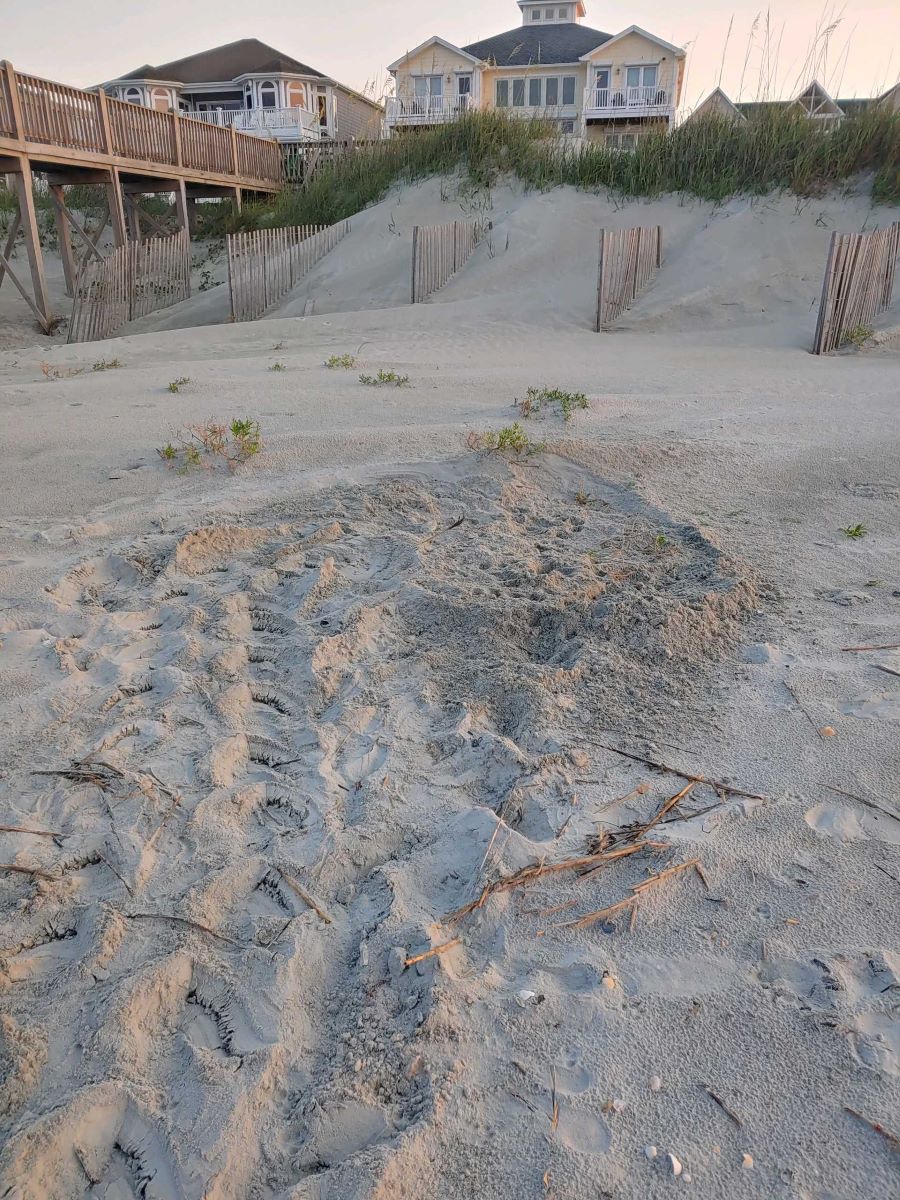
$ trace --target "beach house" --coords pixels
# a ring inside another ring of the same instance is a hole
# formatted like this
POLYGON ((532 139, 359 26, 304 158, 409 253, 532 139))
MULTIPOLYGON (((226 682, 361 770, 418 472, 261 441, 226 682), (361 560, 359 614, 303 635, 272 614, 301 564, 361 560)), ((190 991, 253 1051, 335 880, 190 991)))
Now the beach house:
POLYGON ((900 84, 895 85, 881 95, 873 98, 834 99, 818 81, 814 80, 794 97, 786 100, 732 101, 720 86, 715 88, 693 111, 686 120, 691 121, 713 116, 723 117, 741 123, 752 117, 773 109, 787 110, 820 123, 825 129, 839 123, 848 117, 858 115, 868 108, 881 107, 895 112, 900 111, 900 84))
POLYGON ((515 28, 461 47, 436 35, 402 55, 387 68, 395 81, 394 95, 386 100, 386 125, 393 135, 450 121, 469 109, 501 109, 515 116, 546 118, 562 133, 626 149, 648 130, 669 127, 674 121, 682 89, 686 57, 684 50, 634 24, 614 35, 586 26, 584 0, 558 0, 554 5, 527 0, 518 0, 522 22, 515 28))
POLYGON ((117 99, 164 111, 178 111, 206 122, 271 137, 283 143, 368 140, 382 136, 383 110, 380 103, 257 39, 244 39, 156 66, 146 64, 102 84, 102 89, 117 99))

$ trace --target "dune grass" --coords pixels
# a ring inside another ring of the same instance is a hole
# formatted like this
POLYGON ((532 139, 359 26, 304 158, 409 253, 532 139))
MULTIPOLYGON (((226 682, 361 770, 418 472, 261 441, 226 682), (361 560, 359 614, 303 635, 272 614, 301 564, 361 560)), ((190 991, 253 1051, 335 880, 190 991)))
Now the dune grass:
POLYGON ((673 192, 719 202, 733 195, 790 191, 804 196, 815 195, 867 172, 872 175, 873 200, 900 204, 900 116, 883 109, 869 109, 828 130, 785 106, 761 109, 742 124, 714 116, 685 123, 670 131, 644 135, 631 153, 612 150, 598 144, 577 145, 553 135, 546 123, 513 117, 501 111, 471 112, 450 124, 408 133, 350 152, 321 167, 304 185, 285 189, 274 201, 246 205, 241 216, 225 218, 230 229, 301 223, 331 224, 349 217, 382 197, 394 183, 459 172, 469 188, 486 188, 501 174, 514 175, 529 188, 546 189, 565 184, 592 190, 607 190, 624 198, 651 197, 673 192))

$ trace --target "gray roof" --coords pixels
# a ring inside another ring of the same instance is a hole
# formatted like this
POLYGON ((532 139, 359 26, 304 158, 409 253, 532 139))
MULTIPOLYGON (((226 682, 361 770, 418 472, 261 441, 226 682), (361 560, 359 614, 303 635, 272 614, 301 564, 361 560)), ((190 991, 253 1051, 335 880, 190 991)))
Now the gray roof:
POLYGON ((243 39, 158 66, 145 65, 118 78, 123 80, 134 79, 156 79, 192 84, 229 81, 248 73, 280 73, 306 75, 326 79, 324 74, 256 39, 243 39))
POLYGON ((479 59, 493 62, 498 66, 524 66, 536 64, 551 64, 575 63, 584 55, 611 39, 612 35, 575 23, 550 24, 520 27, 460 48, 479 59))

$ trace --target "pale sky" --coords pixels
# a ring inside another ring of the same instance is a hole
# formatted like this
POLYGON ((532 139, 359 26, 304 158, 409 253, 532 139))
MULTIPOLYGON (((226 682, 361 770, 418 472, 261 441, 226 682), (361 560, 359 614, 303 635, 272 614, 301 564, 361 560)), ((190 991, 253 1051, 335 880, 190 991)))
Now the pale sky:
MULTIPOLYGON (((387 64, 435 33, 459 46, 511 28, 521 23, 516 0, 416 0, 329 0, 325 2, 270 0, 257 4, 243 0, 156 0, 135 5, 132 0, 91 0, 73 7, 72 0, 0 0, 0 55, 23 71, 81 87, 104 81, 147 62, 160 63, 243 37, 255 37, 359 90, 373 83, 379 98, 384 90, 387 64)), ((752 0, 695 0, 691 5, 676 5, 667 0, 618 0, 612 3, 587 0, 586 25, 614 34, 634 23, 689 51, 684 103, 692 107, 720 81, 733 99, 792 95, 815 74, 836 97, 878 95, 900 79, 900 2, 883 0, 841 5, 821 0, 784 0, 767 10, 752 0), (829 40, 821 37, 821 31, 838 22, 829 40)))

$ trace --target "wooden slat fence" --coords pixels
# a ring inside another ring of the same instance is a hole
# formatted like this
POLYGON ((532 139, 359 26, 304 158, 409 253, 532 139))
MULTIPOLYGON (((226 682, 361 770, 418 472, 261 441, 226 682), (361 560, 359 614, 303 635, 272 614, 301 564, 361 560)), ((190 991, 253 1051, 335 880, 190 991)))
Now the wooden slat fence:
POLYGON ((227 241, 232 318, 235 322, 258 319, 269 308, 294 287, 299 280, 350 231, 350 221, 346 220, 330 226, 296 226, 257 230, 229 235, 227 241))
POLYGON ((354 142, 313 142, 306 144, 292 144, 282 146, 285 182, 292 185, 301 185, 311 179, 320 168, 339 160, 348 158, 356 154, 370 152, 373 148, 384 147, 384 142, 380 140, 367 140, 354 142))
POLYGON ((607 328, 628 309, 661 264, 662 249, 661 226, 632 228, 618 231, 601 230, 596 316, 595 327, 598 332, 607 328))
POLYGON ((832 233, 817 322, 813 354, 827 354, 845 343, 849 334, 856 330, 866 328, 875 316, 890 306, 900 246, 900 222, 865 234, 832 233))
POLYGON ((483 221, 455 221, 435 226, 415 226, 413 230, 411 299, 413 304, 421 302, 438 290, 465 264, 483 237, 488 224, 483 221))
POLYGON ((97 340, 109 336, 129 321, 179 302, 190 296, 190 243, 186 233, 182 231, 174 235, 127 243, 100 261, 92 260, 85 264, 76 282, 74 303, 68 336, 69 343, 97 340))

